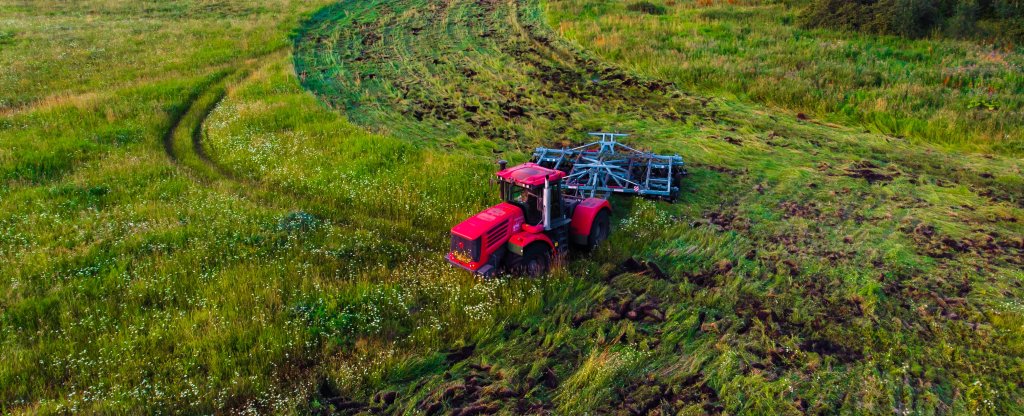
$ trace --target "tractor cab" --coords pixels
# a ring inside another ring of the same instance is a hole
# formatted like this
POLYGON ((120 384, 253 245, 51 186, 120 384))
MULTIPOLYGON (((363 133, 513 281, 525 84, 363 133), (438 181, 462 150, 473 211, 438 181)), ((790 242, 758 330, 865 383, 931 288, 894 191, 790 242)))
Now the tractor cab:
POLYGON ((539 232, 562 226, 571 215, 567 208, 561 189, 561 180, 565 177, 566 173, 562 171, 546 168, 532 163, 526 163, 507 169, 503 160, 500 165, 502 169, 495 174, 499 180, 499 188, 501 199, 505 202, 518 207, 522 210, 525 219, 524 223, 528 230, 539 232))

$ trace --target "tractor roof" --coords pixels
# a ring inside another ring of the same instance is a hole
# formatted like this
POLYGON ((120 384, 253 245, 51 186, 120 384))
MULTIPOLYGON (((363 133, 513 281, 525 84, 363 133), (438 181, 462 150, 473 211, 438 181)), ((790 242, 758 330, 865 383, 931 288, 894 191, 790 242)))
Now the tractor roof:
POLYGON ((549 169, 534 163, 525 163, 499 171, 496 175, 504 180, 526 186, 534 186, 543 185, 546 177, 552 182, 557 182, 567 175, 564 171, 549 169))

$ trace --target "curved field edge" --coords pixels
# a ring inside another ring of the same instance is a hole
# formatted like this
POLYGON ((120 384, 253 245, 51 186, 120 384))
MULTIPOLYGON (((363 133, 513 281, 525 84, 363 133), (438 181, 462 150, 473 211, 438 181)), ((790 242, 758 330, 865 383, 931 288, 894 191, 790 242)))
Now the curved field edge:
MULTIPOLYGON (((622 200, 616 235, 599 256, 566 269, 576 280, 554 280, 555 299, 545 299, 540 314, 467 336, 468 347, 455 350, 440 362, 428 355, 416 372, 359 380, 327 374, 316 406, 383 411, 426 411, 491 408, 520 412, 613 411, 615 406, 710 412, 890 411, 894 410, 993 412, 1019 406, 1014 384, 1020 377, 1020 314, 1011 301, 1020 289, 1020 203, 1017 197, 1019 164, 1010 159, 956 155, 835 126, 780 116, 746 104, 690 96, 660 82, 641 78, 568 48, 540 23, 538 3, 389 1, 339 4, 321 11, 298 33, 295 62, 298 81, 360 125, 400 138, 428 154, 453 154, 485 162, 499 152, 516 161, 534 143, 572 142, 579 137, 574 129, 609 126, 634 133, 633 141, 654 149, 683 154, 693 167, 685 198, 676 206, 622 200), (671 273, 667 281, 629 273, 611 273, 617 260, 632 255, 655 259, 671 273)), ((243 167, 254 162, 229 150, 221 156, 243 167)), ((463 169, 482 179, 490 167, 479 162, 463 169)), ((274 176, 295 168, 281 165, 255 176, 274 176)), ((259 159, 273 162, 287 151, 271 151, 259 159)), ((443 198, 445 191, 427 188, 420 193, 443 198)), ((438 241, 450 223, 437 222, 438 241)), ((457 167, 434 178, 461 174, 457 167)))

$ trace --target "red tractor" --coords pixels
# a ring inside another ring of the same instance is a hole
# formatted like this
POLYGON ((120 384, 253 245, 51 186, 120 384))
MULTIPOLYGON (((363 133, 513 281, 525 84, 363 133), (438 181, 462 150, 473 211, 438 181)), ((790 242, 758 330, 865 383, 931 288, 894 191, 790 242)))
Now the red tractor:
POLYGON ((658 199, 675 200, 679 189, 672 183, 685 174, 680 156, 660 156, 632 149, 614 142, 620 134, 592 133, 601 137, 601 141, 570 149, 537 149, 532 162, 508 168, 503 160, 499 162, 500 170, 497 174, 502 202, 452 227, 450 249, 446 257, 451 264, 488 278, 502 271, 538 277, 547 272, 556 259, 562 258, 573 247, 590 251, 609 237, 611 206, 607 198, 611 193, 622 193, 658 199))
POLYGON ((607 199, 574 197, 561 192, 561 182, 567 172, 546 168, 531 162, 498 171, 502 202, 466 220, 452 228, 450 251, 447 258, 452 264, 486 277, 491 277, 501 270, 538 277, 547 271, 555 258, 567 252, 571 244, 587 248, 597 247, 609 235, 611 207, 607 199))

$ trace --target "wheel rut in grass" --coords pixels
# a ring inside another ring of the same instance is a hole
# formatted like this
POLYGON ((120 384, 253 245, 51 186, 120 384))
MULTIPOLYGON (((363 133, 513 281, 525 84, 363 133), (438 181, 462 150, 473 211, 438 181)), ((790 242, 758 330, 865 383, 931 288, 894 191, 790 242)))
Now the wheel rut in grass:
MULTIPOLYGON (((186 123, 186 119, 192 114, 196 112, 199 105, 199 100, 212 89, 212 84, 219 84, 230 72, 220 71, 211 76, 197 87, 193 89, 187 97, 183 109, 171 115, 170 125, 162 138, 162 144, 166 155, 173 163, 180 164, 179 155, 179 150, 175 148, 175 143, 176 137, 183 128, 187 128, 186 123)), ((204 110, 207 116, 212 109, 213 105, 204 110)), ((205 119, 205 115, 201 118, 205 119)))
POLYGON ((257 67, 270 59, 281 56, 280 51, 252 59, 234 68, 219 71, 208 77, 191 92, 187 99, 183 110, 172 117, 171 124, 163 139, 164 150, 170 160, 177 165, 187 169, 188 174, 195 180, 210 186, 216 182, 224 182, 230 184, 239 191, 254 185, 236 176, 216 163, 207 154, 202 144, 204 125, 211 114, 227 95, 227 89, 246 80, 257 67))
MULTIPOLYGON (((229 91, 237 86, 246 84, 256 73, 284 57, 287 50, 282 49, 246 61, 234 68, 220 71, 208 77, 189 95, 184 109, 173 117, 171 125, 163 139, 163 147, 169 159, 184 170, 190 178, 207 188, 248 201, 265 208, 286 213, 282 222, 293 216, 310 214, 317 218, 328 220, 335 226, 352 226, 367 222, 386 222, 387 218, 372 212, 353 212, 331 198, 319 197, 308 192, 244 176, 223 165, 208 153, 204 144, 206 121, 218 106, 231 95, 229 91)), ((420 233, 393 225, 383 229, 391 238, 415 241, 419 244, 426 244, 426 238, 420 233)))

